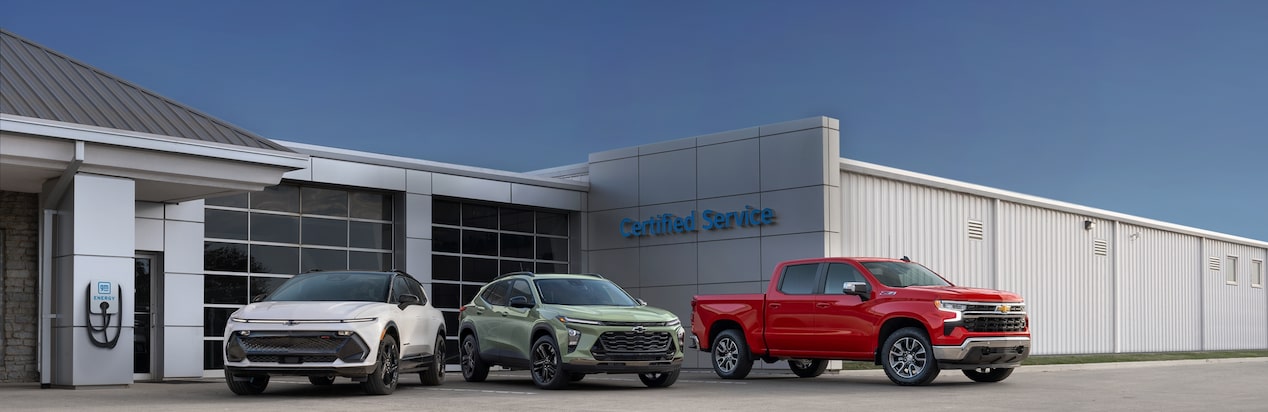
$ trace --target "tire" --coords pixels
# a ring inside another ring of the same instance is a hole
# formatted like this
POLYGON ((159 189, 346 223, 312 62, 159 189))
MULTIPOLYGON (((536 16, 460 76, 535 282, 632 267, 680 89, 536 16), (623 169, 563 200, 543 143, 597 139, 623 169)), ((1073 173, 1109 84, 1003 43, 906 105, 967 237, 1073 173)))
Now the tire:
POLYGON ((820 359, 789 359, 788 364, 792 372, 797 376, 803 378, 813 378, 821 375, 826 369, 828 361, 820 359))
POLYGON ((309 376, 308 379, 313 385, 322 386, 328 386, 333 384, 336 378, 332 376, 309 376))
POLYGON ((380 342, 375 371, 367 377, 366 381, 362 382, 363 390, 369 394, 378 395, 384 395, 391 394, 395 389, 399 380, 399 348, 394 337, 388 333, 380 342))
POLYGON ((903 386, 917 386, 929 384, 939 375, 940 369, 934 356, 930 342, 924 330, 916 327, 908 327, 897 330, 886 339, 881 349, 881 362, 886 374, 893 383, 903 386))
POLYGON ((533 343, 530 353, 531 369, 531 375, 534 382, 539 388, 549 390, 561 389, 568 384, 569 374, 562 370, 562 360, 556 342, 549 336, 542 336, 533 343))
POLYGON ((433 349, 433 361, 428 370, 419 373, 421 384, 429 386, 437 386, 443 383, 445 372, 445 359, 446 349, 445 345, 446 341, 442 334, 438 334, 433 349))
POLYGON ((744 379, 750 372, 753 365, 752 356, 748 346, 741 333, 738 329, 727 329, 718 334, 711 346, 711 363, 716 374, 723 379, 744 379))
POLYGON ((979 368, 977 369, 968 369, 962 370, 964 375, 974 381, 987 383, 998 382, 1003 380, 1010 376, 1014 369, 1012 368, 979 368))
POLYGON ((661 388, 668 387, 674 384, 678 378, 680 372, 678 369, 670 372, 650 373, 641 373, 638 375, 640 380, 648 387, 653 388, 661 388))
POLYGON ((586 375, 585 373, 581 373, 575 372, 569 374, 569 382, 578 382, 584 379, 586 375))
POLYGON ((234 375, 226 368, 225 373, 226 384, 232 392, 238 395, 257 395, 263 392, 267 387, 269 380, 269 375, 243 375, 250 380, 239 381, 234 379, 234 375))
POLYGON ((462 340, 460 344, 460 360, 463 377, 468 382, 482 382, 486 380, 489 372, 489 365, 485 364, 481 358, 479 352, 478 340, 474 334, 468 334, 462 340))

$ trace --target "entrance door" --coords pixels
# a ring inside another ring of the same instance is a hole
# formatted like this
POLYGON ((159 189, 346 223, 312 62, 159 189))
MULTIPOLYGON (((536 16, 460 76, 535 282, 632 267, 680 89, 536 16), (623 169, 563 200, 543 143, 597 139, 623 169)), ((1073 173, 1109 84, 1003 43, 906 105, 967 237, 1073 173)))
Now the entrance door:
POLYGON ((157 354, 155 349, 159 347, 157 340, 160 329, 156 327, 159 308, 157 304, 159 295, 153 292, 160 290, 159 283, 161 273, 159 255, 151 253, 138 253, 135 259, 134 271, 135 281, 134 286, 136 290, 134 297, 134 381, 152 380, 158 378, 157 371, 157 354))

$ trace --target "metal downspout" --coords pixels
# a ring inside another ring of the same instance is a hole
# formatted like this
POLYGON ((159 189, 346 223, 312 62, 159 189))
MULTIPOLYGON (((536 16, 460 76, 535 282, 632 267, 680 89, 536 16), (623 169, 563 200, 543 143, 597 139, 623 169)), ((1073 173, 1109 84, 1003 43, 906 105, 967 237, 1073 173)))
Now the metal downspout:
POLYGON ((54 221, 63 198, 84 160, 85 145, 83 141, 76 141, 74 156, 53 187, 48 193, 42 208, 40 227, 39 278, 37 287, 40 292, 40 318, 38 344, 40 361, 38 369, 42 389, 51 387, 52 375, 52 331, 51 324, 53 319, 57 318, 57 314, 52 313, 53 286, 54 221))

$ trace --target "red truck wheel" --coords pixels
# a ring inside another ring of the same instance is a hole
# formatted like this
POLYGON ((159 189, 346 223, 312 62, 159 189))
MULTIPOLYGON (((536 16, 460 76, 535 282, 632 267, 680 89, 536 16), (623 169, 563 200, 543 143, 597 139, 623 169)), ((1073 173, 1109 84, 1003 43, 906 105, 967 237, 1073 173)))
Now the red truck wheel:
POLYGON ((720 377, 724 379, 744 379, 751 370, 753 361, 749 348, 740 331, 736 329, 728 329, 718 334, 712 345, 711 358, 714 371, 720 377))
POLYGON ((922 328, 908 327, 897 330, 887 338, 882 349, 882 365, 889 379, 896 384, 904 386, 916 386, 929 384, 938 376, 940 369, 933 355, 931 343, 922 328))
POLYGON ((806 378, 810 378, 820 376, 826 369, 828 361, 820 359, 816 360, 808 359, 790 359, 787 362, 792 372, 799 377, 806 378))

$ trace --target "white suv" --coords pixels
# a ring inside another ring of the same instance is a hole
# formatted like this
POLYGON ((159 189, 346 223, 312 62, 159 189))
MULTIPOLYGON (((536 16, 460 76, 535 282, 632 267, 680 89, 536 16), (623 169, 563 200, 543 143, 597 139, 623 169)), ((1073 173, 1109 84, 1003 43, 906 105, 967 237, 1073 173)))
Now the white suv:
POLYGON ((424 385, 439 385, 444 380, 445 326, 441 312, 430 305, 421 284, 405 272, 338 271, 305 273, 289 279, 268 296, 233 313, 226 327, 224 350, 226 383, 233 392, 240 395, 260 394, 267 386, 270 375, 305 375, 315 385, 330 385, 338 377, 347 377, 362 384, 365 391, 372 394, 389 394, 394 391, 401 373, 418 372, 424 385))

